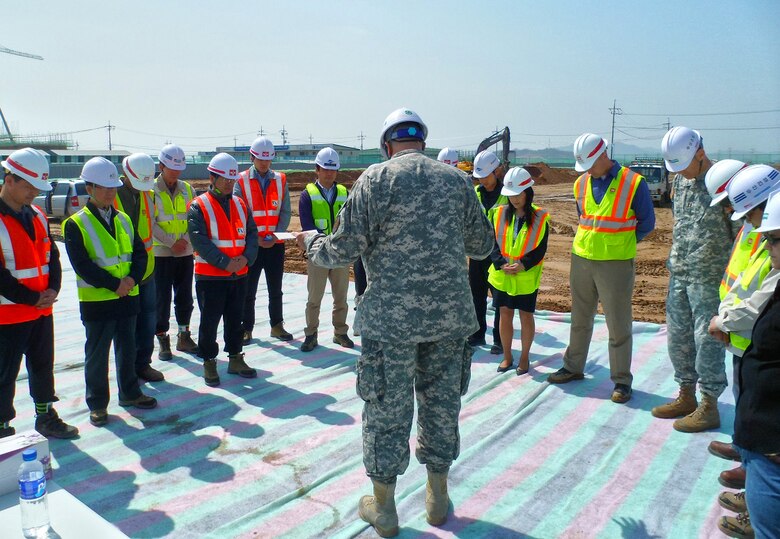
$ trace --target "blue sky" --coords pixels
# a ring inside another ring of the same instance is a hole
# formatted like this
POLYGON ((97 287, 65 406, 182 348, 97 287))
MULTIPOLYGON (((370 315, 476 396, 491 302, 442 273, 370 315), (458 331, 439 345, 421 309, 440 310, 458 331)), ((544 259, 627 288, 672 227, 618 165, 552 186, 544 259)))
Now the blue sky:
MULTIPOLYGON (((365 147, 375 147, 383 118, 401 105, 417 110, 429 126, 429 145, 472 149, 499 125, 512 128, 513 147, 569 146, 577 135, 588 130, 610 136, 613 98, 624 114, 618 117, 615 140, 652 148, 659 146, 665 122, 701 129, 708 149, 780 153, 780 0, 699 1, 518 1, 441 2, 295 1, 273 2, 164 0, 48 2, 28 0, 4 3, 2 46, 44 56, 43 62, 0 53, 3 82, 0 104, 15 133, 73 132, 113 124, 112 139, 117 148, 153 152, 168 140, 182 145, 188 152, 222 145, 249 144, 261 127, 279 144, 283 125, 292 143, 327 142, 358 146, 362 130, 365 147)), ((107 147, 106 128, 72 135, 83 150, 107 147)))

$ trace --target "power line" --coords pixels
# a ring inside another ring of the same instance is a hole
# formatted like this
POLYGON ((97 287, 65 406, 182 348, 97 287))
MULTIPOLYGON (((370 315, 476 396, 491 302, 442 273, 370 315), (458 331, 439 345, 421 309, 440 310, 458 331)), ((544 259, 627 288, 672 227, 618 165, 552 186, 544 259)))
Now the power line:
POLYGON ((662 113, 664 114, 656 113, 625 113, 626 115, 639 116, 682 117, 705 116, 724 116, 737 115, 760 114, 780 112, 780 109, 768 109, 770 110, 750 111, 729 112, 711 113, 690 113, 680 114, 662 113))
MULTIPOLYGON (((780 126, 762 126, 760 127, 697 127, 698 130, 703 131, 737 131, 760 130, 769 130, 780 129, 780 126)), ((666 127, 646 127, 624 126, 616 126, 624 129, 635 130, 666 130, 666 127)))

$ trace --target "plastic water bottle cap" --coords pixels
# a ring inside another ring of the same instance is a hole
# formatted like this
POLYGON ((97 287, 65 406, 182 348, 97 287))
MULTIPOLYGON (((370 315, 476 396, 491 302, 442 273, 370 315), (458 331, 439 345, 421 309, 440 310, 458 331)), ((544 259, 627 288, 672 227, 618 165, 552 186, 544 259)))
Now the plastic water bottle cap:
POLYGON ((33 461, 37 459, 37 450, 33 448, 29 449, 27 449, 23 452, 22 456, 24 461, 33 461))

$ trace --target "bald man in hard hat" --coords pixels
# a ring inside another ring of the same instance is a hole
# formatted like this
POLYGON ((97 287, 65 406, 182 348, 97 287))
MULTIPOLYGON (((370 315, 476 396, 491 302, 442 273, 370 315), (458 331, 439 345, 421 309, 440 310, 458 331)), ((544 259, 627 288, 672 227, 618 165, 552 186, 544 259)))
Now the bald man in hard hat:
POLYGON ((9 424, 16 414, 13 404, 22 357, 26 358, 30 394, 35 404, 35 429, 46 437, 71 438, 78 434, 78 429, 65 423, 51 405, 58 400, 55 394, 53 367, 54 354, 53 304, 57 299, 61 282, 61 268, 58 249, 49 231, 47 218, 40 208, 31 204, 40 191, 52 191, 48 181, 49 167, 46 156, 31 147, 12 152, 2 163, 4 183, 0 192, 0 438, 14 435, 15 429, 9 424))

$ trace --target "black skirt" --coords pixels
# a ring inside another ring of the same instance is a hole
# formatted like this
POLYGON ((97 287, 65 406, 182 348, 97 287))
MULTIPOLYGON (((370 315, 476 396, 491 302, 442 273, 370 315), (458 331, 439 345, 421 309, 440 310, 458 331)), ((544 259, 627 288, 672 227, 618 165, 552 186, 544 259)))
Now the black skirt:
POLYGON ((505 292, 492 288, 493 300, 493 307, 497 309, 501 307, 506 307, 514 310, 518 310, 531 313, 535 312, 536 303, 538 290, 537 290, 530 294, 520 295, 514 296, 510 295, 505 292))

